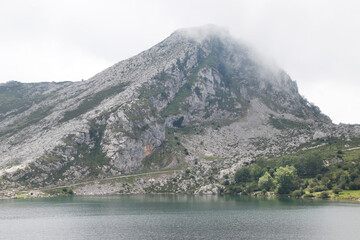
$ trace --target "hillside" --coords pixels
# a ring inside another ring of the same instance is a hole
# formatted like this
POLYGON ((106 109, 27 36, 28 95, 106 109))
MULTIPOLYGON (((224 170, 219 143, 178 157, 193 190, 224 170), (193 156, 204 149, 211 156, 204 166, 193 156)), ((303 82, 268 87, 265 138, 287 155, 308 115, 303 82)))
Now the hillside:
POLYGON ((237 168, 260 157, 271 158, 298 151, 304 148, 316 148, 320 139, 337 138, 349 143, 356 137, 360 136, 360 126, 336 125, 315 106, 311 104, 299 94, 296 83, 282 70, 273 66, 267 66, 250 48, 231 37, 225 30, 212 26, 178 30, 155 46, 127 60, 120 62, 85 81, 54 83, 30 83, 9 82, 0 86, 0 185, 2 189, 48 189, 60 186, 73 186, 77 194, 88 194, 142 192, 219 192, 223 185, 225 175, 232 176, 237 168))

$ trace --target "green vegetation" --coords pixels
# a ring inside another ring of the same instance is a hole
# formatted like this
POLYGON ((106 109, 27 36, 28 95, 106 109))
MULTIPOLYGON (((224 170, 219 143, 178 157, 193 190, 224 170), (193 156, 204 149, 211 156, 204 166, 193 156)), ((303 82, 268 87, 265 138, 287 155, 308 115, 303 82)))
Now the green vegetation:
POLYGON ((144 120, 144 118, 148 118, 150 119, 157 115, 157 109, 151 104, 149 100, 145 99, 141 99, 141 100, 135 102, 130 105, 124 106, 123 108, 125 112, 127 119, 132 122, 132 127, 131 131, 123 129, 122 125, 117 126, 116 131, 119 131, 134 139, 139 139, 141 135, 142 134, 150 127, 144 120))
POLYGON ((111 96, 119 93, 125 90, 125 87, 129 84, 127 83, 121 83, 119 84, 102 90, 84 99, 76 109, 69 111, 65 112, 64 117, 59 121, 61 122, 65 122, 72 119, 77 117, 83 114, 99 105, 102 101, 111 96))
MULTIPOLYGON (((210 45, 212 48, 209 54, 199 51, 197 58, 199 64, 195 69, 191 69, 191 72, 184 72, 188 79, 186 83, 181 87, 167 107, 161 111, 161 117, 166 117, 170 115, 177 115, 182 109, 186 109, 187 106, 184 100, 195 92, 198 98, 203 98, 200 87, 194 86, 199 80, 197 76, 200 70, 206 67, 216 69, 221 77, 221 83, 214 82, 217 86, 215 89, 215 97, 206 100, 210 102, 204 117, 206 118, 210 117, 214 108, 228 111, 240 115, 244 115, 249 104, 248 101, 244 100, 240 93, 240 88, 243 87, 240 82, 237 74, 231 70, 226 61, 223 50, 225 48, 222 42, 214 38, 209 40, 211 43, 210 45)), ((187 71, 185 69, 187 58, 182 63, 178 59, 177 64, 180 71, 187 71)))
POLYGON ((43 180, 41 184, 28 182, 36 176, 40 176, 43 174, 47 174, 46 182, 57 183, 58 180, 64 178, 63 174, 73 166, 75 166, 77 170, 87 168, 87 172, 86 178, 98 177, 101 173, 101 167, 109 164, 110 159, 107 158, 105 153, 101 152, 101 143, 106 125, 101 125, 96 123, 96 119, 89 122, 90 127, 89 131, 90 139, 90 145, 84 144, 79 145, 73 142, 72 139, 73 135, 69 135, 64 141, 67 143, 67 147, 60 147, 59 151, 66 151, 63 148, 69 147, 75 150, 73 155, 74 159, 71 161, 66 161, 62 158, 56 155, 48 154, 50 153, 45 154, 36 161, 36 163, 31 163, 27 166, 28 170, 26 174, 20 177, 17 181, 34 188, 44 186, 45 182, 43 180), (53 168, 51 171, 44 171, 49 165, 53 168), (54 165, 58 165, 59 166, 54 168, 54 165))
POLYGON ((179 128, 183 127, 182 126, 182 123, 184 119, 183 115, 182 117, 181 117, 175 121, 173 122, 173 126, 179 128))
POLYGON ((176 94, 174 98, 166 108, 162 110, 160 114, 161 114, 162 117, 166 117, 170 115, 175 115, 179 113, 181 109, 185 107, 185 105, 184 100, 189 96, 192 94, 192 87, 195 82, 198 81, 196 74, 192 74, 194 75, 190 76, 188 82, 187 82, 182 86, 176 94))
POLYGON ((194 90, 194 91, 200 100, 202 97, 201 91, 199 87, 195 87, 194 90))
MULTIPOLYGON (((166 93, 166 89, 165 85, 161 84, 152 84, 146 83, 140 88, 139 93, 140 93, 139 98, 142 99, 147 99, 158 96, 160 95, 160 99, 162 99, 164 100, 168 98, 168 96, 166 93)), ((163 82, 171 78, 171 76, 169 75, 163 71, 162 71, 153 78, 162 82, 163 82)))
POLYGON ((282 119, 274 118, 272 115, 269 120, 269 123, 274 127, 280 130, 289 129, 293 128, 294 129, 309 129, 309 127, 306 123, 294 121, 287 119, 282 119))
POLYGON ((359 139, 354 139, 350 142, 346 142, 340 138, 331 138, 314 141, 314 143, 325 142, 322 146, 308 150, 299 150, 297 154, 286 155, 270 159, 258 158, 252 165, 243 167, 237 170, 234 177, 234 184, 229 184, 226 188, 229 193, 238 193, 251 194, 258 191, 266 192, 273 191, 278 194, 284 194, 296 197, 300 197, 337 198, 342 199, 347 198, 355 198, 359 195, 360 189, 360 149, 356 148, 350 148, 359 144, 359 139), (262 174, 261 178, 258 174, 262 174))
POLYGON ((238 169, 235 174, 235 181, 236 183, 247 182, 251 181, 251 175, 250 168, 248 167, 243 167, 239 169, 238 169))
POLYGON ((265 174, 261 177, 259 179, 258 184, 259 188, 264 190, 269 191, 275 187, 275 182, 271 175, 267 172, 265 172, 265 174))
POLYGON ((275 180, 277 184, 277 192, 280 194, 287 194, 291 192, 294 188, 295 184, 295 168, 293 167, 285 166, 287 167, 282 167, 278 168, 274 174, 275 180))
POLYGON ((106 126, 97 124, 95 120, 94 120, 89 123, 90 125, 89 133, 91 141, 95 146, 91 147, 85 144, 81 145, 73 145, 77 151, 77 153, 75 156, 75 164, 80 166, 89 167, 91 174, 96 176, 101 172, 100 167, 108 164, 109 160, 104 152, 101 151, 101 143, 106 126))
POLYGON ((45 106, 39 108, 33 112, 29 115, 17 121, 13 124, 1 130, 0 131, 0 137, 3 136, 8 135, 8 137, 9 137, 29 126, 37 123, 43 119, 50 114, 54 106, 45 106))
POLYGON ((360 199, 360 190, 345 190, 341 192, 340 192, 338 196, 341 199, 350 199, 348 198, 355 199, 360 199))
POLYGON ((44 192, 52 196, 72 196, 74 193, 72 189, 68 187, 60 187, 62 188, 57 188, 49 190, 44 190, 44 192))
MULTIPOLYGON (((0 85, 0 120, 4 119, 5 117, 22 113, 29 109, 36 104, 38 104, 44 100, 53 96, 54 96, 54 93, 42 94, 47 89, 48 83, 32 83, 24 84, 16 81, 12 81, 7 83, 0 85)), ((43 105, 36 110, 32 112, 28 115, 6 127, 0 130, 0 137, 7 135, 9 137, 29 126, 37 123, 51 113, 54 106, 47 106, 43 105)), ((62 82, 57 84, 63 84, 62 82)))
POLYGON ((41 86, 42 83, 23 84, 19 82, 12 81, 0 86, 0 113, 6 113, 11 111, 16 110, 14 114, 22 112, 30 108, 34 104, 38 103, 47 98, 51 96, 51 94, 33 94, 34 90, 37 86, 41 86))

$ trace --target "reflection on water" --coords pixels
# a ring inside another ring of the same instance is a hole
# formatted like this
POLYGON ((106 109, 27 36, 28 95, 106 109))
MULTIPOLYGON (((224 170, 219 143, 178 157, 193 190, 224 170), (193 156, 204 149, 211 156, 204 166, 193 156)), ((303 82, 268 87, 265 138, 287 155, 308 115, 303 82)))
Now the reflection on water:
POLYGON ((131 195, 124 196, 78 197, 23 200, 8 200, 0 202, 0 239, 148 239, 357 239, 360 234, 359 222, 360 218, 360 203, 344 203, 329 201, 316 201, 297 199, 267 199, 226 196, 151 195, 131 195))

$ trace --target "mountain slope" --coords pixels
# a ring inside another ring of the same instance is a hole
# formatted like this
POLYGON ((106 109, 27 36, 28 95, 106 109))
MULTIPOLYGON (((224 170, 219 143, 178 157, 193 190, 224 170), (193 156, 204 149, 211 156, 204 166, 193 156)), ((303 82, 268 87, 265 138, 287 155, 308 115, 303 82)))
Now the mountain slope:
POLYGON ((299 94, 296 84, 284 71, 264 64, 250 49, 234 40, 225 30, 212 26, 178 30, 162 42, 138 55, 114 65, 86 81, 78 82, 23 84, 15 82, 0 85, 0 98, 4 100, 0 106, 0 163, 3 188, 14 186, 40 187, 65 185, 93 179, 100 179, 145 171, 192 168, 198 171, 199 179, 191 179, 194 189, 199 189, 210 182, 205 176, 222 177, 224 171, 231 173, 236 167, 261 155, 279 155, 289 152, 314 139, 330 136, 342 136, 346 138, 359 135, 359 128, 340 128, 299 94))

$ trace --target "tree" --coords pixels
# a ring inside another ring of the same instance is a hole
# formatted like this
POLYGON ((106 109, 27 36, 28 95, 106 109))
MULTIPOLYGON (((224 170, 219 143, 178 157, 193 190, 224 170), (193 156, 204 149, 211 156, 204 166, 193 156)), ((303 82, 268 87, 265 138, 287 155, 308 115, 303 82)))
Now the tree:
POLYGON ((321 155, 318 153, 308 153, 299 157, 299 158, 295 163, 294 167, 298 170, 297 171, 300 176, 314 176, 317 174, 321 173, 321 172, 323 168, 323 161, 321 155))
POLYGON ((345 190, 348 185, 349 185, 350 181, 350 176, 348 172, 346 171, 342 171, 344 172, 341 172, 339 176, 337 176, 339 180, 338 179, 339 187, 345 190))
POLYGON ((321 191, 320 197, 323 198, 329 198, 329 193, 325 191, 323 191, 322 193, 321 191))
POLYGON ((275 185, 274 180, 268 172, 264 172, 266 173, 261 177, 259 178, 258 185, 260 189, 268 191, 274 187, 275 185))
POLYGON ((235 174, 235 182, 238 183, 243 182, 247 182, 251 181, 251 176, 250 169, 247 167, 243 167, 239 169, 238 169, 235 174))
POLYGON ((262 168, 258 165, 257 164, 253 164, 252 168, 251 169, 251 176, 252 176, 254 180, 258 180, 263 174, 264 172, 262 168))
POLYGON ((296 179, 295 171, 294 167, 285 166, 287 167, 282 167, 278 168, 274 174, 276 182, 277 182, 277 192, 280 194, 286 194, 290 193, 293 189, 295 184, 295 177, 296 179))
POLYGON ((349 190, 360 190, 360 178, 355 178, 353 182, 350 182, 349 188, 351 189, 349 190))
POLYGON ((182 117, 181 117, 175 121, 173 122, 173 126, 179 128, 183 127, 182 126, 182 123, 184 119, 183 115, 182 117))

